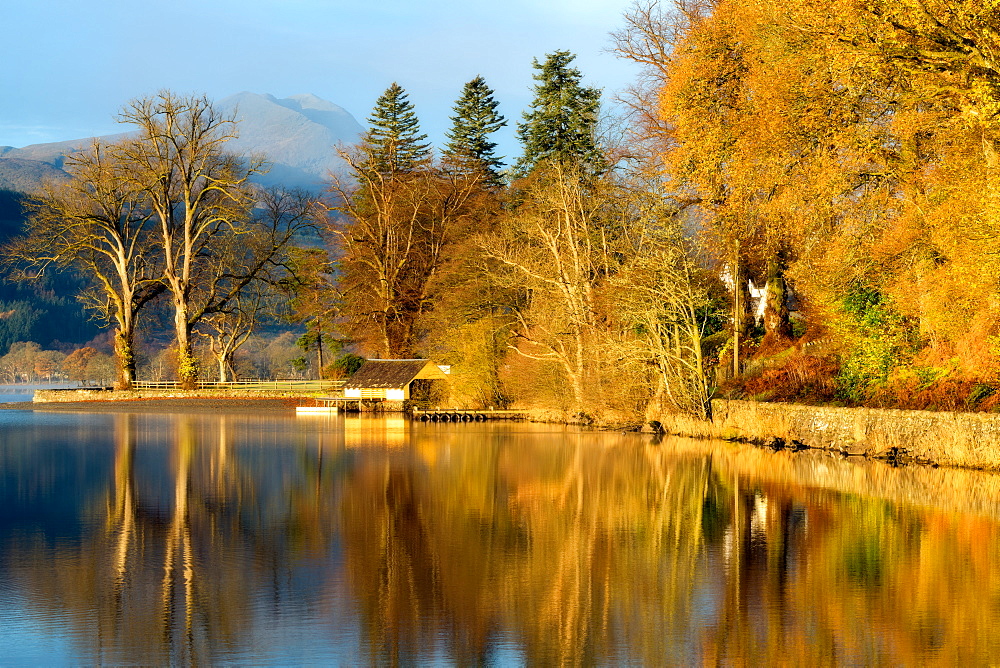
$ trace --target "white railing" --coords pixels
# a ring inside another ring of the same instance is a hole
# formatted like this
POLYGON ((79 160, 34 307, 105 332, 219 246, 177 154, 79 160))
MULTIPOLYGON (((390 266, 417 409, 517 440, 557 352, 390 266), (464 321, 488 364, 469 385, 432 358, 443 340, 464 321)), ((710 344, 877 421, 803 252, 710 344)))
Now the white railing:
MULTIPOLYGON (((265 391, 294 391, 309 392, 338 390, 344 385, 346 381, 332 380, 243 380, 231 382, 205 381, 197 384, 197 389, 240 390, 265 391)), ((139 390, 172 390, 181 388, 181 383, 177 381, 134 381, 133 388, 139 390)))

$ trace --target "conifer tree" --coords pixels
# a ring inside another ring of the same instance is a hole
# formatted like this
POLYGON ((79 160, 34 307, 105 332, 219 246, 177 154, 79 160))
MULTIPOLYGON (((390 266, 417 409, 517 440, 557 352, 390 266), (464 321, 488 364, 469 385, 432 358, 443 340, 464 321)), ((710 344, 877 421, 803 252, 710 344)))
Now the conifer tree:
POLYGON ((480 75, 464 85, 461 97, 457 100, 454 109, 455 115, 451 117, 453 124, 451 130, 445 134, 448 140, 443 153, 453 164, 468 165, 476 169, 483 169, 486 173, 486 180, 491 185, 500 185, 500 171, 504 164, 502 158, 495 155, 494 150, 497 144, 489 139, 490 135, 506 125, 506 119, 497 112, 498 103, 493 96, 494 92, 480 75))
POLYGON ((370 153, 367 166, 380 173, 387 174, 412 171, 418 163, 430 156, 430 144, 425 142, 427 135, 420 132, 418 119, 404 89, 394 81, 378 99, 368 120, 370 128, 363 138, 364 142, 369 145, 370 153))
POLYGON ((524 153, 516 165, 516 171, 522 175, 531 171, 542 162, 552 160, 565 164, 599 170, 604 162, 595 138, 601 94, 598 88, 580 86, 582 75, 578 69, 570 67, 575 55, 567 51, 557 51, 548 55, 543 64, 534 59, 533 66, 539 72, 533 76, 538 83, 534 88, 535 97, 530 110, 523 114, 524 122, 518 124, 517 134, 524 147, 524 153))

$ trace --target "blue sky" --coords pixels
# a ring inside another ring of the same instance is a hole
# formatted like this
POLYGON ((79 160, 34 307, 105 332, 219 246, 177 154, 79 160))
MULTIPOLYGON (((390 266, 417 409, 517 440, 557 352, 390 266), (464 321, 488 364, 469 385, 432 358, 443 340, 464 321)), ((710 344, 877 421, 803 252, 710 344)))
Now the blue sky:
POLYGON ((146 0, 9 0, 0 11, 4 37, 0 44, 0 145, 22 146, 33 143, 64 140, 121 131, 112 117, 127 100, 167 88, 183 93, 204 93, 217 99, 245 90, 282 97, 309 92, 345 107, 364 125, 375 99, 394 80, 406 89, 431 140, 439 145, 453 105, 464 83, 480 73, 494 90, 510 126, 499 135, 503 152, 514 155, 513 126, 531 100, 532 59, 561 48, 574 52, 586 83, 603 88, 607 99, 633 80, 635 67, 608 54, 609 32, 620 27, 622 14, 631 0, 425 0, 356 0, 172 0, 163 3, 146 0))

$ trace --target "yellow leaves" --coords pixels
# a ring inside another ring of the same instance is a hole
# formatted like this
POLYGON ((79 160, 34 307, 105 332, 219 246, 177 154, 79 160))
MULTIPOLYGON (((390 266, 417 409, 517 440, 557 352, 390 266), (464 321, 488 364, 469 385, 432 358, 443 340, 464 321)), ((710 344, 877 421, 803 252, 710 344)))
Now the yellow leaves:
MULTIPOLYGON (((996 333, 989 318, 1000 320, 1000 261, 995 251, 1000 234, 1000 0, 789 0, 783 3, 719 1, 710 12, 675 37, 670 61, 664 64, 658 112, 671 133, 661 152, 669 189, 683 206, 695 206, 712 231, 717 257, 739 252, 742 264, 750 267, 778 249, 787 254, 797 290, 816 305, 833 305, 852 281, 864 280, 893 298, 905 315, 919 321, 921 335, 965 352, 996 333)), ((962 353, 965 367, 976 355, 962 353)))

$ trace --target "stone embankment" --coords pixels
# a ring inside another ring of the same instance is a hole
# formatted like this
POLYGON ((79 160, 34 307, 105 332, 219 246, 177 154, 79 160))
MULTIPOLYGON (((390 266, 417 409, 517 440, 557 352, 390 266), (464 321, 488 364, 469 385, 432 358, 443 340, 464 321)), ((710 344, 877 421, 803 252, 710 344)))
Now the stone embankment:
POLYGON ((777 444, 790 447, 802 446, 837 451, 845 454, 977 469, 1000 470, 1000 414, 943 412, 862 408, 822 407, 734 400, 712 400, 713 419, 709 422, 676 415, 661 415, 658 420, 664 431, 671 434, 777 444))
MULTIPOLYGON (((319 393, 299 390, 255 390, 242 388, 232 389, 218 389, 204 388, 189 391, 181 390, 146 389, 126 391, 107 389, 83 388, 79 389, 35 390, 32 403, 53 406, 72 404, 76 407, 89 406, 102 409, 113 406, 122 410, 150 402, 161 406, 170 401, 172 406, 193 406, 198 403, 206 407, 229 407, 241 401, 252 402, 252 406, 262 406, 265 401, 270 408, 278 407, 293 408, 297 405, 313 405, 319 393)), ((406 401, 364 401, 341 404, 347 411, 376 412, 405 412, 409 408, 406 401)))
POLYGON ((128 390, 83 389, 34 390, 33 403, 114 402, 156 399, 265 399, 296 398, 304 396, 302 391, 249 390, 203 389, 195 391, 169 390, 128 390))

